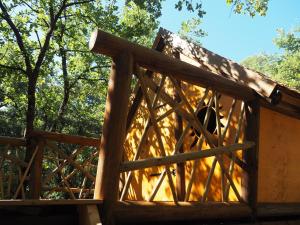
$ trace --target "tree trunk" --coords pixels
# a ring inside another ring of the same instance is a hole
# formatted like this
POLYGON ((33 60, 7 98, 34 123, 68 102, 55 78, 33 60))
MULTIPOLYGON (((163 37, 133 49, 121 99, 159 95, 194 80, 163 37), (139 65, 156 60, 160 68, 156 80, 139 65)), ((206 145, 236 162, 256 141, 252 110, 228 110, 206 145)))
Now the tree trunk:
POLYGON ((61 59, 63 76, 64 86, 64 93, 63 100, 59 108, 57 117, 50 129, 51 132, 55 132, 57 129, 58 124, 61 122, 66 111, 68 102, 69 101, 70 91, 70 84, 68 76, 67 65, 67 60, 65 48, 61 47, 60 50, 61 59))

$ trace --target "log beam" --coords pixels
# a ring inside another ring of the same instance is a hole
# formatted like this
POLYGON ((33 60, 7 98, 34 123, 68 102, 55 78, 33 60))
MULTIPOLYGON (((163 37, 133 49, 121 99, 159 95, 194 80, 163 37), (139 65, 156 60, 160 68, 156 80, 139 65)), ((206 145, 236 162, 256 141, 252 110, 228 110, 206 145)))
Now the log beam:
POLYGON ((62 143, 75 144, 79 145, 90 146, 99 147, 100 141, 100 139, 87 137, 74 135, 63 134, 54 132, 38 131, 33 131, 28 135, 31 137, 38 137, 62 143))
POLYGON ((112 65, 105 110, 103 130, 101 140, 95 188, 94 197, 96 199, 103 199, 104 203, 103 210, 103 223, 106 225, 114 224, 112 214, 112 210, 119 197, 119 182, 120 170, 119 166, 122 160, 123 150, 123 144, 125 139, 126 127, 126 121, 128 110, 130 87, 133 65, 133 56, 123 53, 122 54, 114 58, 112 65))
POLYGON ((253 211, 253 217, 256 218, 257 195, 258 175, 258 161, 259 139, 259 131, 260 105, 258 100, 247 102, 245 104, 245 115, 244 119, 245 129, 245 140, 250 141, 257 143, 248 151, 243 153, 243 158, 247 165, 248 169, 243 175, 242 184, 242 194, 243 200, 249 204, 253 211))
POLYGON ((227 204, 219 203, 194 203, 180 202, 176 203, 168 202, 143 202, 133 201, 131 202, 118 202, 118 204, 114 211, 114 216, 118 222, 131 223, 134 221, 134 223, 151 222, 169 222, 180 221, 184 222, 189 221, 201 221, 214 220, 218 219, 218 221, 244 219, 250 218, 251 214, 251 210, 246 204, 234 203, 227 204))
POLYGON ((29 180, 30 186, 30 198, 33 199, 39 199, 41 194, 42 174, 42 168, 43 156, 44 148, 45 144, 43 140, 37 139, 39 140, 35 140, 37 144, 37 152, 34 160, 31 167, 30 172, 30 182, 29 180))
POLYGON ((223 147, 218 147, 211 149, 203 151, 191 152, 181 153, 173 155, 168 156, 160 157, 145 159, 134 161, 130 161, 122 163, 120 167, 120 171, 122 172, 126 172, 134 170, 138 170, 156 166, 163 166, 172 164, 176 163, 180 163, 192 160, 208 157, 216 156, 216 155, 229 153, 235 151, 241 150, 245 150, 253 147, 255 143, 251 142, 247 142, 243 144, 234 144, 229 146, 223 147))
POLYGON ((20 146, 26 146, 26 140, 23 138, 18 138, 10 137, 0 136, 0 145, 5 145, 20 146))
POLYGON ((132 54, 137 64, 150 70, 164 74, 172 74, 175 78, 197 85, 204 87, 210 87, 221 93, 223 93, 238 99, 251 100, 255 98, 254 90, 244 85, 232 81, 213 73, 181 61, 162 54, 156 51, 130 42, 126 40, 100 30, 96 30, 91 36, 89 44, 89 47, 91 51, 113 57, 117 56, 122 52, 128 52, 132 54))

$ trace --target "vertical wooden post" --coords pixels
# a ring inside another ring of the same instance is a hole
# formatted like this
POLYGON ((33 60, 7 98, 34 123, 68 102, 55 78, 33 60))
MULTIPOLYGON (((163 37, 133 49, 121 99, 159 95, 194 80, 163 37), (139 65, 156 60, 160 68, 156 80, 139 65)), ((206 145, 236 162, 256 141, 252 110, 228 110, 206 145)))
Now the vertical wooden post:
POLYGON ((245 103, 245 139, 248 141, 253 141, 256 145, 252 148, 247 151, 243 151, 243 159, 247 162, 248 172, 244 172, 244 176, 242 182, 242 195, 243 199, 247 202, 252 209, 254 218, 256 217, 257 194, 258 172, 258 162, 259 140, 260 108, 258 99, 245 103))
POLYGON ((41 194, 42 176, 42 164, 43 158, 44 144, 44 140, 43 140, 39 138, 32 140, 36 143, 37 147, 37 152, 31 167, 30 172, 30 199, 39 199, 41 194))
POLYGON ((132 75, 133 63, 133 59, 131 55, 124 53, 113 59, 109 84, 105 112, 103 130, 101 139, 99 159, 98 164, 94 197, 96 199, 103 199, 103 203, 102 222, 106 225, 114 224, 112 210, 119 197, 119 185, 120 169, 119 167, 122 159, 123 151, 123 144, 125 139, 126 129, 126 120, 128 111, 128 107, 130 90, 130 84, 132 75))
MULTIPOLYGON (((176 166, 176 188, 177 196, 179 201, 184 201, 185 197, 185 191, 186 193, 185 186, 185 163, 178 163, 176 166)), ((177 142, 180 138, 182 134, 183 130, 183 125, 182 118, 179 114, 175 112, 174 115, 174 128, 175 138, 177 142)), ((176 88, 174 88, 173 93, 174 100, 177 102, 181 102, 179 101, 181 100, 179 95, 176 91, 176 88)), ((183 153, 184 151, 183 146, 181 146, 179 150, 179 153, 183 153)), ((179 86, 181 86, 180 83, 180 81, 178 81, 179 86)))

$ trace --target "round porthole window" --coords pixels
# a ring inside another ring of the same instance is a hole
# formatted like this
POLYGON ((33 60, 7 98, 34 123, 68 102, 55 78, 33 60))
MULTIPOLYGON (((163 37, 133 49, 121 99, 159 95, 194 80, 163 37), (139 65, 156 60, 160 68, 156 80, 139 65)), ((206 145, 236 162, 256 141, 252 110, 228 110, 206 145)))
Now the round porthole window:
MULTIPOLYGON (((216 110, 212 107, 210 110, 210 114, 207 125, 207 131, 212 134, 215 133, 217 126, 216 110)), ((197 117, 200 123, 204 126, 204 122, 208 109, 208 107, 206 106, 199 110, 198 114, 197 112, 197 117)), ((194 138, 192 143, 190 146, 190 148, 194 147, 197 143, 200 137, 200 135, 198 131, 192 127, 192 131, 191 135, 194 138)))
MULTIPOLYGON (((208 121, 207 127, 207 131, 211 133, 211 134, 215 132, 217 124, 216 123, 216 112, 214 108, 211 108, 210 111, 210 115, 208 121)), ((208 108, 209 107, 205 106, 197 113, 197 117, 201 124, 204 125, 205 116, 206 116, 208 109, 208 108)), ((199 133, 195 130, 195 131, 199 137, 199 133)))

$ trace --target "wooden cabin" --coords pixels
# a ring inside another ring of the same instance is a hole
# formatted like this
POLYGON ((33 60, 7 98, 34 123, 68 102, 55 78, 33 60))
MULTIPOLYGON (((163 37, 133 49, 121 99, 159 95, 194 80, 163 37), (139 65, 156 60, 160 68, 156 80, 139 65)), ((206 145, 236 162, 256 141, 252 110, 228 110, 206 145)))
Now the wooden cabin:
MULTIPOLYGON (((154 43, 154 47, 164 54, 195 66, 251 88, 257 95, 259 102, 254 123, 256 131, 251 138, 256 141, 258 152, 257 202, 291 202, 300 201, 300 194, 297 190, 300 186, 300 180, 298 176, 300 169, 296 167, 300 158, 298 139, 300 135, 300 94, 296 91, 279 84, 262 74, 244 67, 195 44, 182 39, 178 36, 161 28, 154 43)), ((213 87, 202 87, 157 73, 152 73, 152 78, 156 84, 162 86, 162 90, 182 106, 178 107, 191 107, 195 112, 198 119, 208 132, 213 141, 215 146, 227 146, 245 141, 245 105, 243 101, 219 92, 214 92, 213 87), (184 95, 190 106, 185 106, 181 95, 184 95)), ((177 197, 182 201, 232 201, 238 200, 233 190, 224 184, 224 176, 219 164, 215 165, 216 162, 212 156, 194 162, 188 161, 183 164, 171 164, 170 169, 174 182, 177 186, 177 197), (221 191, 224 185, 225 193, 221 191)), ((174 110, 173 113, 167 114, 173 108, 166 104, 162 98, 153 93, 149 93, 149 99, 152 103, 156 98, 154 109, 159 122, 161 140, 167 155, 210 149, 209 145, 194 127, 189 124, 186 119, 174 110), (184 140, 176 146, 180 137, 184 140)), ((149 114, 146 101, 142 99, 127 133, 124 160, 135 160, 162 156, 159 147, 159 141, 154 130, 149 128, 149 114)), ((168 180, 163 178, 164 167, 151 167, 135 172, 132 179, 130 189, 127 185, 122 194, 122 199, 168 201, 174 200, 168 180), (162 191, 156 192, 155 187, 159 184, 162 191)), ((224 158, 224 165, 232 177, 237 190, 241 193, 243 188, 243 170, 238 166, 224 158)), ((236 160, 242 160, 242 155, 238 151, 236 160)), ((139 73, 146 73, 144 70, 139 73)))
POLYGON ((101 223, 105 225, 153 223, 170 224, 182 223, 187 224, 275 224, 300 224, 300 184, 298 163, 300 159, 300 93, 279 84, 262 74, 244 67, 191 42, 187 41, 164 29, 160 29, 151 50, 99 30, 93 33, 89 44, 92 52, 112 57, 112 62, 102 135, 99 139, 40 131, 34 131, 25 138, 0 137, 0 207, 1 223, 10 224, 22 223, 27 224, 76 224, 93 225, 101 223), (25 160, 24 152, 28 144, 32 145, 33 152, 29 160, 25 160), (67 154, 63 149, 64 145, 75 150, 67 154), (56 215, 62 219, 56 221, 56 215))
MULTIPOLYGON (((117 78, 118 65, 128 64, 119 70, 133 75, 133 79, 111 80, 111 88, 119 89, 118 82, 128 85, 126 101, 109 92, 108 99, 117 101, 115 110, 120 113, 120 104, 124 107, 124 118, 115 122, 111 117, 104 126, 98 170, 98 177, 95 188, 96 198, 104 198, 111 194, 112 182, 107 176, 111 172, 111 166, 118 162, 107 159, 114 152, 122 163, 118 172, 121 176, 113 185, 120 185, 113 199, 109 196, 111 202, 118 200, 136 204, 141 208, 130 218, 143 221, 195 220, 219 218, 235 219, 243 217, 245 211, 230 210, 222 213, 224 203, 240 207, 246 203, 251 212, 252 218, 262 218, 266 216, 273 219, 281 215, 284 207, 296 207, 292 203, 299 202, 300 195, 297 190, 300 184, 300 180, 297 175, 300 171, 297 167, 299 146, 298 139, 300 132, 300 94, 296 91, 279 84, 262 74, 244 67, 184 39, 161 28, 154 43, 152 51, 117 38, 113 38, 109 35, 98 30, 91 39, 90 46, 92 51, 113 57, 113 68, 117 69, 112 74, 117 78), (206 212, 204 216, 191 211, 185 211, 186 203, 203 207, 212 203, 217 204, 213 216, 204 209, 198 209, 206 212), (118 148, 110 135, 111 130, 122 130, 122 140, 118 148), (171 204, 168 209, 151 209, 147 208, 159 204, 171 204), (153 202, 154 205, 143 204, 136 202, 153 202)), ((107 118, 115 113, 112 102, 108 105, 107 118)), ((107 203, 107 211, 113 210, 113 203, 107 203)), ((126 218, 125 213, 118 220, 126 218)))

